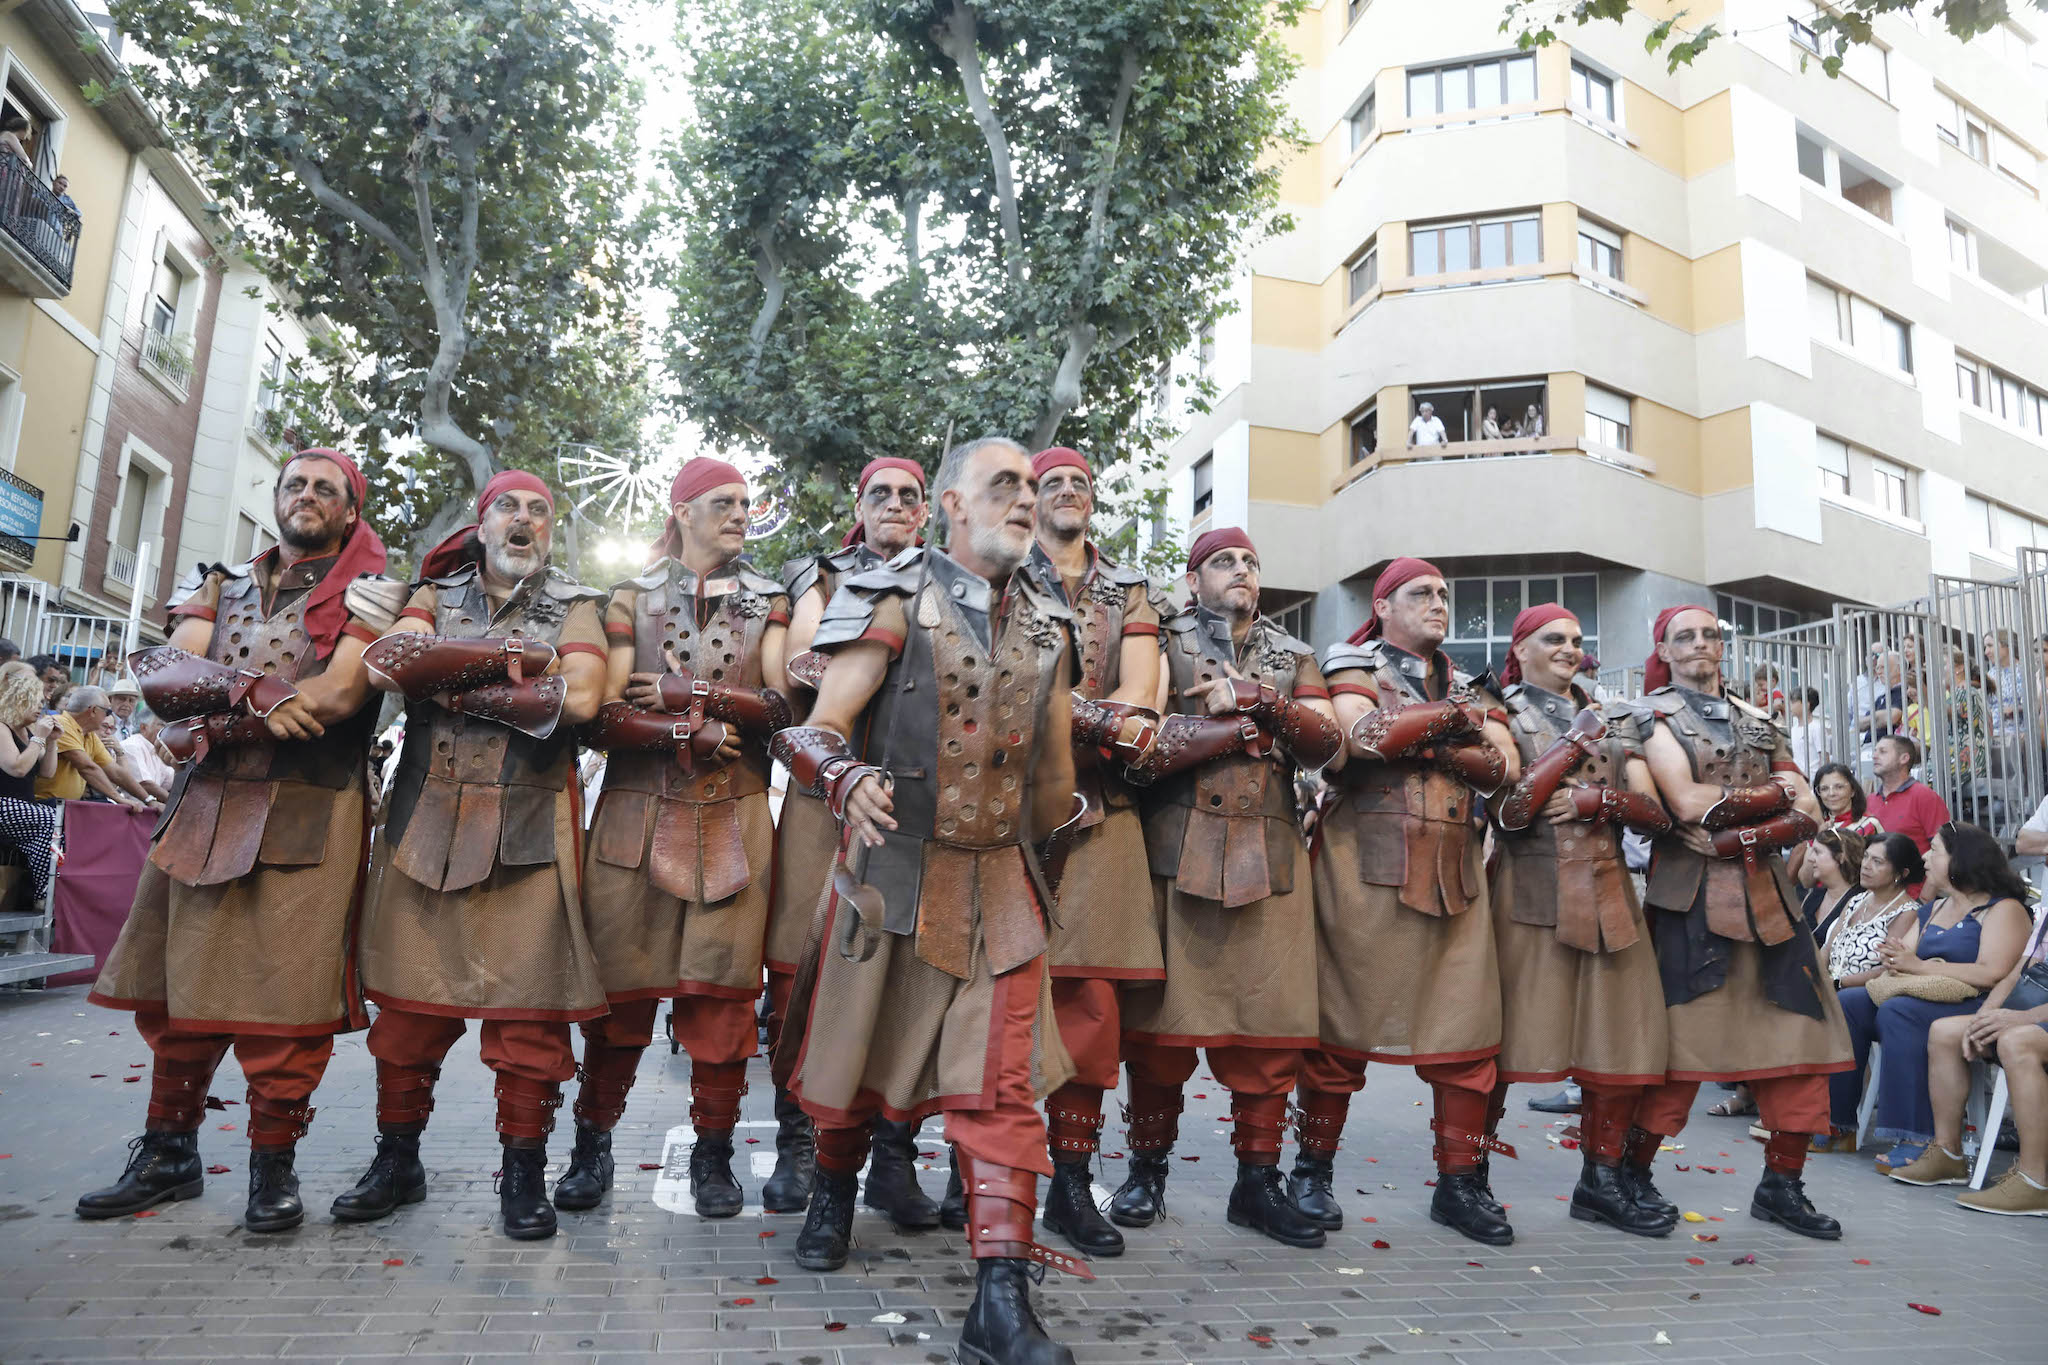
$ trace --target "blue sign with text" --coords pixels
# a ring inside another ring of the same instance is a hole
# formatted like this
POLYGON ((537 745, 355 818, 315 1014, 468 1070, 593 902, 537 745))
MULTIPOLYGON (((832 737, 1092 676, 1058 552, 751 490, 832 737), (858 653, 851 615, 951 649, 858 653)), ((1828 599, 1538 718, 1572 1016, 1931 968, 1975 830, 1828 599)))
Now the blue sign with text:
POLYGON ((28 538, 40 536, 43 502, 42 491, 17 479, 0 477, 0 534, 28 538))

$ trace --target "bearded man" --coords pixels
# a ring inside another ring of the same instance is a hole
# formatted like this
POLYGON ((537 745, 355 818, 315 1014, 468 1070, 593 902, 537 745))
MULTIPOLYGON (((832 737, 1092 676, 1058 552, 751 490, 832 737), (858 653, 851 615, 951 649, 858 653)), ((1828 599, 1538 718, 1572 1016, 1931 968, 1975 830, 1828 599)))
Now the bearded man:
POLYGON ((1116 1087, 1121 1054, 1122 1000, 1130 983, 1164 981, 1165 969, 1135 790, 1112 759, 1141 760, 1158 725, 1159 618, 1148 597, 1146 575, 1110 560, 1088 537, 1095 504, 1093 470, 1078 451, 1056 446, 1032 458, 1038 489, 1035 541, 1027 568, 1041 587, 1064 602, 1076 618, 1078 660, 1074 702, 1082 731, 1112 736, 1109 746, 1077 739, 1075 757, 1088 809, 1055 850, 1049 872, 1061 912, 1055 918, 1048 956, 1056 1021, 1078 1074, 1045 1102, 1054 1175, 1045 1196, 1044 1223, 1088 1257, 1121 1255, 1124 1239, 1093 1202, 1090 1164, 1099 1147, 1103 1093, 1116 1087))
POLYGON ((1726 692, 1720 674, 1726 639, 1712 610, 1683 605, 1661 612, 1653 627, 1654 651, 1645 666, 1645 704, 1655 721, 1644 750, 1660 794, 1678 825, 1655 843, 1646 896, 1668 1013, 1669 1051, 1666 1083, 1649 1089, 1637 1106, 1627 1157, 1639 1204, 1665 1204, 1650 1179, 1650 1164, 1664 1140, 1683 1130, 1701 1080, 1748 1082, 1771 1136, 1765 1144, 1764 1171, 1752 1197, 1751 1216, 1821 1240, 1839 1239, 1840 1222, 1817 1211, 1804 1192, 1803 1175, 1811 1135, 1831 1132, 1827 1075, 1854 1065, 1846 1023, 1785 867, 1782 850, 1811 838, 1818 829, 1819 805, 1791 757, 1785 734, 1770 716, 1726 692))
POLYGON ((603 696, 607 656, 599 612, 605 593, 581 586, 549 565, 555 500, 543 480, 513 469, 488 480, 477 501, 479 523, 460 529, 423 559, 417 585, 393 632, 364 655, 374 684, 408 699, 405 742, 389 794, 362 937, 361 961, 366 994, 381 1007, 367 1041, 377 1065, 377 1154, 354 1189, 334 1200, 333 1215, 341 1221, 372 1221, 426 1197, 426 1176, 418 1153, 443 1060, 471 1018, 479 1019, 483 1061, 496 1074, 497 1128, 503 1152, 499 1192, 505 1233, 518 1241, 550 1237, 557 1226, 545 1185, 545 1144, 574 1064, 570 1023, 604 1013, 604 994, 584 924, 575 851, 580 822, 574 774, 576 726, 592 718, 603 696))
MULTIPOLYGON (((857 483, 854 524, 838 552, 795 559, 785 569, 784 590, 792 609, 785 654, 792 659, 809 650, 827 605, 848 577, 880 566, 916 544, 929 513, 923 467, 908 459, 881 457, 865 466, 857 483)), ((777 831, 775 888, 766 941, 769 1046, 776 1046, 804 943, 839 852, 839 828, 821 801, 793 784, 786 791, 777 831)), ((887 1213, 900 1229, 930 1228, 941 1220, 938 1209, 915 1181, 916 1126, 877 1116, 863 1203, 887 1213)), ((807 1206, 814 1170, 814 1141, 810 1122, 787 1089, 776 1085, 777 1153, 774 1172, 762 1187, 762 1205, 770 1212, 798 1212, 807 1206)), ((791 701, 801 714, 810 699, 810 690, 791 677, 791 701)))
POLYGON ((774 834, 769 804, 767 738, 791 721, 779 659, 789 611, 779 582, 759 575, 743 557, 750 512, 744 475, 726 462, 700 457, 686 462, 672 484, 670 515, 649 572, 615 587, 603 624, 610 644, 605 703, 588 729, 588 742, 610 754, 584 857, 585 917, 611 1014, 582 1023, 586 1044, 575 1111, 577 1144, 553 1198, 557 1208, 593 1208, 613 1182, 610 1133, 622 1115, 642 1051, 651 1041, 657 1003, 671 996, 674 1036, 691 1058, 691 1117, 697 1134, 689 1164, 695 1210, 704 1217, 733 1217, 745 1201, 731 1170, 732 1134, 757 1034, 752 1005, 760 993, 774 834))
POLYGON ((395 622, 404 586, 381 577, 386 551, 362 515, 367 483, 352 461, 335 451, 314 447, 285 463, 273 493, 280 543, 244 565, 207 567, 180 583, 172 598, 170 643, 135 654, 129 664, 153 712, 168 721, 165 743, 184 762, 126 922, 89 999, 132 1012, 154 1059, 147 1124, 118 1183, 79 1199, 80 1217, 110 1218, 201 1193, 204 1169, 195 1140, 214 1070, 231 1045, 248 1081, 249 1196, 243 1225, 251 1231, 279 1231, 304 1221, 293 1154, 315 1112, 307 1103, 325 1071, 336 1034, 368 1023, 350 958, 368 837, 367 755, 375 711, 363 650, 395 622))
POLYGON ((850 848, 805 965, 776 1062, 818 1128, 818 1177, 795 1257, 806 1270, 836 1270, 847 1260, 856 1179, 876 1113, 907 1122, 940 1109, 965 1182, 968 1242, 980 1273, 959 1341, 962 1358, 979 1362, 1071 1362, 1071 1354, 1047 1338, 1028 1301, 1027 1269, 1033 1260, 1086 1274, 1081 1262, 1033 1243, 1037 1175, 1050 1173, 1045 1127, 1034 1102, 1072 1074, 1050 1015, 1045 910, 1051 904, 1029 847, 1073 815, 1074 792, 1068 692, 1072 681, 1070 613, 1019 570, 1030 552, 1036 484, 1027 455, 1012 441, 989 437, 949 451, 934 483, 949 533, 946 550, 927 549, 850 579, 827 609, 812 646, 832 654, 807 725, 776 736, 775 755, 848 826, 850 848))
POLYGON ((1326 1234, 1291 1204, 1277 1168, 1287 1105, 1304 1049, 1316 1041, 1315 919, 1308 853, 1294 805, 1295 771, 1319 769, 1335 756, 1342 740, 1311 648, 1259 614, 1259 556, 1248 534, 1235 527, 1214 529, 1197 538, 1186 566, 1193 603, 1163 623, 1160 736, 1128 771, 1142 785, 1148 861, 1162 900, 1164 982, 1135 986, 1124 1009, 1124 1050, 1130 1085, 1128 1178, 1111 1199, 1110 1218, 1125 1226, 1147 1227, 1159 1216, 1186 1083, 1202 1047, 1215 1078, 1232 1091, 1232 1145, 1239 1162, 1226 1217, 1291 1247, 1321 1247, 1326 1234))

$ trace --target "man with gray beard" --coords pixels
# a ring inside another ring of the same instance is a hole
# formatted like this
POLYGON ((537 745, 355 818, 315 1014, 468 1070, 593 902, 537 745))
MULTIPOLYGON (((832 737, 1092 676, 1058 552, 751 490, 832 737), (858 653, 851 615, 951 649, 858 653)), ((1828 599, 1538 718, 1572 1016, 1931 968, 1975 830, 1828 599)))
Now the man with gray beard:
POLYGON ((367 1042, 377 1062, 377 1154, 356 1187, 333 1202, 339 1221, 372 1221, 426 1197, 420 1143, 443 1058, 473 1017, 481 1020, 482 1059, 496 1073, 497 1127, 505 1152, 499 1191, 506 1234, 519 1241, 550 1237, 557 1223, 544 1183, 545 1143, 574 1064, 570 1023, 605 1014, 606 1003, 580 902, 576 852, 575 727, 595 715, 603 695, 607 654, 598 608, 604 596, 549 567, 554 496, 534 474, 508 470, 489 480, 478 501, 479 523, 458 532, 422 560, 420 580, 394 629, 364 655, 375 686, 408 698, 405 741, 391 789, 362 935, 360 962, 366 994, 381 1007, 367 1042))

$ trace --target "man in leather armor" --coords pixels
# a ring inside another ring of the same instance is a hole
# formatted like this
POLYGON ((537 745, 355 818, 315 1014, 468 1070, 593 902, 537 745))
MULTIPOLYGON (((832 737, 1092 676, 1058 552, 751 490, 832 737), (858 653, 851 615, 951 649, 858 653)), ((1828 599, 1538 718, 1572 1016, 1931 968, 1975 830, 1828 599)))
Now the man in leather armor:
POLYGON ((947 550, 918 550, 849 580, 827 608, 812 645, 832 655, 807 725, 776 736, 774 754, 847 825, 847 852, 806 959, 775 1061, 817 1126, 817 1180, 795 1255, 806 1270, 837 1270, 849 1254, 856 1174, 869 1148, 868 1122, 879 1113, 905 1122, 941 1110, 962 1170, 978 1284, 959 1342, 963 1359, 980 1362, 1070 1363, 1072 1354, 1047 1338, 1029 1303, 1026 1271, 1033 1261, 1087 1275, 1085 1264, 1033 1243, 1037 1176, 1050 1173, 1045 1126, 1034 1102, 1072 1075, 1051 1016, 1045 914, 1051 903, 1031 848, 1073 815, 1071 613, 1020 570, 1031 546, 1035 485, 1028 456, 1011 441, 987 437, 948 452, 934 485, 950 534, 947 550))
POLYGON ((1625 705, 1598 706, 1575 680, 1585 653, 1579 620, 1559 603, 1527 607, 1513 622, 1502 695, 1516 749, 1507 784, 1489 804, 1498 830, 1498 850, 1489 887, 1503 1010, 1502 1044, 1486 1136, 1496 1138, 1509 1083, 1573 1080, 1581 1087, 1581 1175, 1569 1199, 1572 1218, 1605 1223, 1638 1236, 1666 1236, 1676 1224, 1675 1211, 1642 1206, 1622 1168, 1626 1136, 1644 1088, 1662 1082, 1667 1053, 1663 993, 1641 906, 1620 849, 1624 828, 1659 836, 1672 826, 1642 753, 1642 730, 1635 710, 1625 705))
MULTIPOLYGON (((1076 761, 1087 810, 1054 851, 1048 870, 1061 911, 1053 925, 1048 959, 1057 1028, 1078 1074, 1045 1101, 1054 1174, 1045 1198, 1044 1223, 1090 1257, 1121 1255, 1124 1239, 1093 1202, 1090 1168, 1103 1124, 1102 1095, 1117 1085, 1121 1051, 1121 999, 1131 983, 1164 981, 1165 969, 1135 789, 1112 761, 1118 750, 1076 741, 1076 761)), ((1122 568, 1087 538, 1095 504, 1092 468, 1076 450, 1057 446, 1033 457, 1033 471, 1039 481, 1036 535, 1026 570, 1075 615, 1078 655, 1074 705, 1114 718, 1116 743, 1137 754, 1158 725, 1156 706, 1160 672, 1159 625, 1142 570, 1122 568)))
POLYGON ((1297 1132, 1301 1144, 1291 1183, 1297 1205, 1322 1227, 1341 1227, 1342 1211, 1332 1193, 1333 1165, 1351 1095, 1363 1088, 1367 1060, 1408 1064, 1433 1088, 1437 1175, 1431 1219, 1488 1245, 1507 1245, 1513 1232, 1490 1193, 1484 1153, 1500 1147, 1485 1136, 1500 1035, 1499 981, 1481 862, 1484 830, 1483 800, 1503 784, 1515 749, 1503 710, 1485 686, 1456 669, 1441 649, 1449 624, 1448 590, 1440 570, 1423 560, 1394 559, 1374 584, 1373 616, 1349 641, 1326 652, 1323 664, 1347 744, 1329 777, 1338 792, 1321 825, 1322 840, 1315 866, 1320 1044, 1303 1058, 1297 1132))
POLYGON ((367 845, 366 757, 376 710, 362 652, 395 621, 404 586, 383 578, 385 549, 362 515, 367 482, 345 455, 319 448, 299 452, 281 470, 273 496, 281 543, 243 565, 205 567, 180 584, 172 599, 170 644, 137 653, 129 663, 152 710, 167 721, 165 744, 184 760, 127 920, 89 998, 133 1013, 154 1058, 147 1126, 119 1183, 81 1198, 77 1212, 88 1219, 131 1214, 163 1200, 197 1197, 204 1182, 196 1137, 214 1070, 231 1045, 247 1079, 250 1192, 243 1225, 252 1231, 282 1231, 304 1221, 293 1153, 315 1111, 307 1104, 332 1054, 334 1034, 367 1024, 350 955, 367 845))
POLYGON ((1726 640, 1712 610, 1681 605, 1664 611, 1654 623, 1655 653, 1646 662, 1644 704, 1655 722, 1644 749, 1662 798, 1678 824, 1655 843, 1645 899, 1668 1011, 1669 1053, 1666 1082, 1644 1094, 1629 1139, 1629 1166, 1640 1204, 1657 1201, 1648 1167, 1663 1140, 1682 1131, 1701 1081, 1747 1081, 1770 1133, 1751 1213, 1806 1236, 1839 1239, 1840 1223, 1818 1212, 1805 1195, 1802 1175, 1811 1135, 1831 1132, 1826 1075, 1852 1067, 1851 1043, 1832 982, 1821 968, 1781 851, 1814 835, 1820 808, 1791 757, 1785 734, 1769 716, 1726 692, 1720 674, 1726 640))
POLYGON ((1259 614, 1259 558, 1250 538, 1239 528, 1217 528, 1196 539, 1186 568, 1193 603, 1163 623, 1160 735, 1129 770, 1142 783, 1146 844, 1162 907, 1164 982, 1134 986, 1125 1005, 1125 1060, 1129 1075, 1128 1177, 1110 1202, 1110 1217, 1125 1226, 1146 1227, 1158 1217, 1186 1083, 1202 1047, 1216 1079, 1232 1091, 1233 1146, 1239 1162, 1227 1219, 1293 1247, 1320 1247, 1326 1235, 1288 1200, 1277 1166, 1287 1104, 1304 1048, 1316 1042, 1315 918, 1308 852, 1294 806, 1294 771, 1320 768, 1335 756, 1342 740, 1311 648, 1259 614))
MULTIPOLYGON (((827 605, 849 575, 877 568, 917 543, 928 514, 924 469, 912 460, 881 456, 865 466, 856 485, 855 522, 839 551, 797 558, 785 566, 784 587, 792 611, 785 652, 790 660, 809 650, 827 605)), ((776 867, 766 946, 769 1047, 775 1047, 806 938, 839 852, 839 827, 821 801, 793 784, 786 791, 777 829, 776 867)), ((941 1212, 916 1183, 917 1126, 876 1116, 869 1172, 863 1186, 863 1203, 887 1213, 899 1229, 923 1229, 938 1225, 941 1212)), ((777 1157, 774 1172, 762 1187, 762 1204, 769 1212, 800 1212, 808 1202, 814 1167, 813 1136, 809 1120, 787 1090, 778 1083, 775 1099, 777 1157)), ((792 675, 790 700, 800 715, 812 696, 808 687, 792 675)))
POLYGON ((594 717, 603 694, 607 656, 599 612, 605 593, 581 586, 549 565, 555 500, 544 482, 526 471, 507 470, 488 480, 478 499, 478 523, 458 530, 421 562, 419 581, 394 630, 364 654, 374 685, 407 699, 405 738, 375 856, 360 957, 366 995, 381 1007, 367 1038, 377 1065, 377 1153, 355 1188, 334 1200, 333 1215, 343 1221, 372 1221, 426 1197, 426 1177, 418 1153, 443 1060, 472 1018, 481 1020, 482 1058, 496 1075, 497 1128, 504 1151, 499 1191, 505 1232, 518 1241, 549 1237, 557 1224, 545 1187, 545 1144, 574 1064, 570 1023, 604 1013, 605 999, 584 922, 574 850, 580 823, 575 783, 576 726, 594 717))
POLYGON ((586 848, 583 885, 586 923, 612 1013, 583 1023, 585 1050, 575 1107, 576 1145, 553 1198, 557 1208, 593 1208, 613 1181, 610 1133, 622 1115, 642 1051, 651 1040, 658 1000, 669 996, 675 1038, 691 1057, 691 1114, 697 1137, 689 1162, 693 1201, 701 1217, 733 1217, 745 1201, 731 1170, 732 1134, 757 1034, 752 1005, 760 993, 774 835, 768 797, 767 737, 791 722, 780 661, 788 609, 779 581, 761 576, 743 556, 750 508, 743 474, 726 462, 700 457, 686 462, 671 486, 671 516, 648 572, 615 588, 603 622, 610 645, 605 703, 586 731, 587 742, 610 755, 586 848))

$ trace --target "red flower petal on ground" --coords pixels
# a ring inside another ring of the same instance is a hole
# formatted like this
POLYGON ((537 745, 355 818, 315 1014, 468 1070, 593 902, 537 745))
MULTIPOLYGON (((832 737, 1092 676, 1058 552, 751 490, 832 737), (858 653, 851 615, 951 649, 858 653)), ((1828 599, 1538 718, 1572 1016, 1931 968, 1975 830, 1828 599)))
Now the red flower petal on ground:
POLYGON ((1753 1252, 1736 1257, 1731 1260, 1731 1265, 1752 1265, 1756 1264, 1756 1258, 1753 1252))
POLYGON ((44 1065, 42 1062, 36 1061, 38 1062, 30 1062, 28 1066, 35 1067, 40 1067, 44 1065))
POLYGON ((1465 1263, 1468 1267, 1483 1268, 1483 1263, 1475 1261, 1469 1261, 1465 1263))
POLYGON ((774 1277, 770 1276, 761 1276, 754 1282, 758 1285, 773 1285, 780 1282, 774 1277))
POLYGON ((1727 1151, 1723 1151, 1716 1154, 1720 1157, 1726 1158, 1730 1155, 1727 1151))
POLYGON ((1689 1172, 1692 1167, 1682 1164, 1674 1164, 1674 1170, 1681 1172, 1689 1172))
POLYGON ((226 1165, 218 1164, 213 1164, 206 1167, 206 1174, 218 1175, 229 1173, 231 1168, 226 1165))
POLYGON ((759 1142, 759 1138, 748 1138, 744 1140, 747 1145, 757 1145, 759 1142))
POLYGON ((1555 1199, 1562 1202, 1568 1200, 1568 1196, 1564 1195, 1556 1195, 1555 1199))
POLYGON ((768 1239, 776 1236, 775 1230, 763 1230, 757 1236, 762 1239, 768 1239))
POLYGON ((646 1171, 663 1169, 661 1163, 655 1162, 642 1162, 638 1164, 640 1170, 646 1171))
POLYGON ((1703 1258, 1697 1257, 1686 1257, 1686 1264, 1694 1266, 1702 1266, 1706 1263, 1703 1258))
POLYGON ((1716 1221, 1714 1222, 1726 1221, 1722 1216, 1708 1215, 1708 1221, 1716 1221))
POLYGON ((106 1073, 93 1073, 88 1077, 91 1079, 100 1079, 106 1077, 106 1073))
POLYGON ((1433 1188, 1437 1185, 1437 1181, 1433 1179, 1424 1181, 1424 1186, 1433 1188))
POLYGON ((139 1069, 145 1066, 147 1063, 134 1063, 127 1065, 132 1069, 139 1069))
POLYGON ((831 1321, 824 1324, 824 1330, 831 1332, 842 1332, 847 1330, 847 1323, 836 1321, 831 1321))
POLYGON ((1200 1160, 1199 1155, 1185 1155, 1179 1158, 1186 1162, 1195 1162, 1200 1160))
POLYGON ((1374 1239, 1371 1244, 1372 1248, 1378 1250, 1390 1249, 1390 1243, 1384 1240, 1378 1239, 1374 1239))
POLYGON ((1369 1157, 1365 1159, 1370 1163, 1377 1163, 1377 1157, 1369 1157))
POLYGON ((1270 1346, 1274 1339, 1270 1336, 1258 1333, 1246 1333, 1246 1340, 1265 1346, 1270 1346))
POLYGON ((139 1218, 156 1217, 160 1211, 154 1209, 137 1211, 133 1216, 139 1218))
POLYGON ((1853 1263, 1860 1266, 1868 1266, 1872 1264, 1871 1260, 1860 1258, 1856 1258, 1853 1263))
MULTIPOLYGON (((140 1081, 141 1077, 136 1075, 129 1075, 122 1078, 125 1083, 136 1083, 140 1081)), ((35 1063, 31 1065, 42 1065, 39 1063, 35 1063)))
POLYGON ((406 1262, 401 1258, 388 1258, 383 1261, 383 1265, 387 1267, 402 1267, 406 1262))
POLYGON ((756 1301, 750 1297, 742 1297, 732 1300, 733 1306, 752 1306, 756 1301))
POLYGON ((1708 1243, 1717 1242, 1719 1238, 1718 1234, 1708 1233, 1696 1233, 1692 1235, 1692 1239, 1698 1242, 1708 1243))
POLYGON ((1907 1306, 1918 1312, 1929 1315, 1938 1316, 1942 1315, 1942 1310, 1938 1307, 1931 1305, 1914 1302, 1909 1302, 1907 1306))
MULTIPOLYGON (((1367 1216, 1361 1219, 1362 1222, 1370 1224, 1378 1222, 1377 1221, 1376 1217, 1367 1216)), ((1360 1193, 1364 1193, 1364 1191, 1360 1191, 1360 1193)))
POLYGON ((235 1130, 236 1125, 232 1124, 222 1124, 217 1126, 219 1131, 230 1132, 235 1130))
POLYGON ((1562 1138, 1559 1142, 1560 1147, 1567 1150, 1577 1150, 1580 1146, 1580 1141, 1576 1138, 1562 1138))

